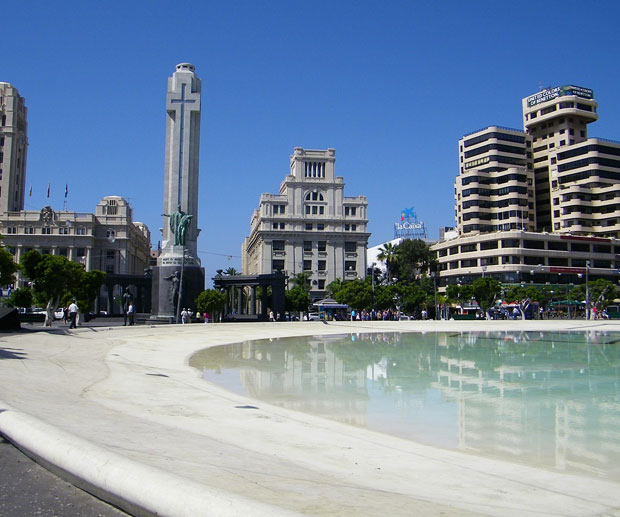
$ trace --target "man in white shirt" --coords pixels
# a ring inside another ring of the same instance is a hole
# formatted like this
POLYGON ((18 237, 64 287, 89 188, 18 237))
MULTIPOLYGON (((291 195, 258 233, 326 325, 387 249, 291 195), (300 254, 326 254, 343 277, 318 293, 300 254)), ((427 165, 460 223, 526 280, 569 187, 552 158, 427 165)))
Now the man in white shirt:
POLYGON ((78 310, 78 307, 76 303, 75 298, 72 303, 69 306, 69 314, 70 324, 69 328, 76 328, 76 322, 78 310))

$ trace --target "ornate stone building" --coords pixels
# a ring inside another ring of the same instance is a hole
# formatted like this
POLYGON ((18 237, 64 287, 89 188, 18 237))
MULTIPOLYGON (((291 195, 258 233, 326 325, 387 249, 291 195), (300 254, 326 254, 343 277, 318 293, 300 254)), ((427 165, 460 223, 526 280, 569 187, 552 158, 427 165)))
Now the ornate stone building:
POLYGON ((367 200, 365 196, 344 197, 344 179, 335 175, 335 149, 319 150, 307 150, 297 146, 290 158, 290 172, 281 184, 279 194, 261 194, 258 208, 252 214, 250 235, 244 240, 242 251, 242 274, 255 275, 284 271, 290 278, 299 273, 309 273, 311 294, 314 299, 324 297, 327 285, 337 279, 347 280, 366 277, 366 251, 369 235, 367 228, 367 200))
MULTIPOLYGON (((0 232, 2 243, 13 254, 16 263, 27 250, 35 249, 44 254, 57 254, 84 265, 85 271, 100 270, 108 273, 108 280, 102 291, 97 308, 114 312, 114 297, 121 293, 123 288, 131 286, 132 295, 138 297, 146 283, 131 277, 144 277, 149 267, 150 233, 146 224, 133 221, 131 205, 123 198, 118 196, 106 196, 98 204, 94 213, 83 213, 64 210, 58 211, 47 205, 40 210, 24 210, 25 182, 25 168, 28 142, 27 135, 27 111, 24 100, 13 86, 7 83, 0 83, 0 232)), ((16 287, 22 287, 28 281, 17 273, 16 287)), ((150 308, 150 300, 141 307, 144 311, 150 308)))

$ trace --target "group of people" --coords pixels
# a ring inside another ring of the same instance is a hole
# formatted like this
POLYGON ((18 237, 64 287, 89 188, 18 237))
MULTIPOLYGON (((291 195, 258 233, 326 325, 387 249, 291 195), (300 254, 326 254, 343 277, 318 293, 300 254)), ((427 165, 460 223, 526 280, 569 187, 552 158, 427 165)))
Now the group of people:
POLYGON ((69 328, 72 329, 77 327, 77 318, 79 310, 78 306, 74 298, 72 302, 69 306, 62 309, 63 313, 63 323, 69 323, 69 328))
MULTIPOLYGON (((191 323, 195 313, 192 309, 183 308, 181 312, 181 320, 182 324, 191 323)), ((205 311, 202 316, 198 312, 198 318, 202 317, 205 324, 209 323, 210 319, 210 315, 205 311)))

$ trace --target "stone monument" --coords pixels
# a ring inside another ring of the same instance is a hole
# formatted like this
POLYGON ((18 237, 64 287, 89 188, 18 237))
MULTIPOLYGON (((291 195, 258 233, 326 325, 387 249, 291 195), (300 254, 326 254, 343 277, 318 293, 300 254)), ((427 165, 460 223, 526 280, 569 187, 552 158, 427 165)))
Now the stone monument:
POLYGON ((153 273, 152 317, 177 319, 182 308, 195 308, 195 299, 204 288, 205 275, 197 254, 197 239, 200 231, 197 226, 201 100, 201 80, 196 76, 194 64, 180 63, 168 81, 166 104, 167 119, 166 132, 164 190, 162 250, 153 273))

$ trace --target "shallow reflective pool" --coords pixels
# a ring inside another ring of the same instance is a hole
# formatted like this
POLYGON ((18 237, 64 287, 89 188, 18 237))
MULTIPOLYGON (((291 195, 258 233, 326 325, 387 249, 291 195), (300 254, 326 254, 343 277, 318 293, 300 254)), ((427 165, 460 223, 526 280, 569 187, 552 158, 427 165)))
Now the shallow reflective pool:
POLYGON ((600 332, 486 332, 482 333, 375 333, 250 341, 203 350, 193 356, 189 363, 202 371, 205 379, 232 391, 279 406, 309 413, 428 444, 562 470, 620 480, 620 333, 600 332))

